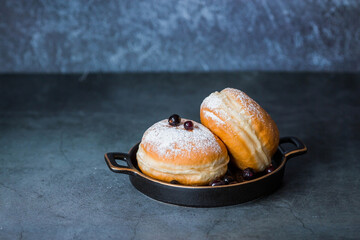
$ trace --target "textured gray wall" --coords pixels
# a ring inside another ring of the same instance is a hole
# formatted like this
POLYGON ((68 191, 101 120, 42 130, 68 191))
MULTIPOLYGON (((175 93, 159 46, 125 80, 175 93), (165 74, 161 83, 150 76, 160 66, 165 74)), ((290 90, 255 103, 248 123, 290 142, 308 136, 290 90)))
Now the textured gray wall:
POLYGON ((86 1, 77 0, 69 1, 0 0, 0 72, 76 72, 101 71, 105 72, 138 71, 174 71, 243 70, 360 71, 360 1, 320 0, 271 0, 208 1, 203 0, 185 1, 164 0, 86 1))

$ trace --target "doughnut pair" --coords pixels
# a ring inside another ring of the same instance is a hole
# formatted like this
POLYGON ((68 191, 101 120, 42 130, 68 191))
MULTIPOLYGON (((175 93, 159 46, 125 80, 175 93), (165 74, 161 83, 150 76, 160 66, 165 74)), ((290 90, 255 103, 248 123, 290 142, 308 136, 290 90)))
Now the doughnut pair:
POLYGON ((144 134, 137 153, 138 166, 144 174, 156 179, 167 182, 174 182, 186 185, 205 185, 225 174, 230 159, 240 169, 252 168, 256 172, 262 171, 271 164, 271 158, 277 148, 279 141, 279 133, 276 125, 267 112, 263 109, 252 99, 240 90, 227 88, 219 92, 215 92, 205 98, 200 107, 200 118, 202 124, 186 119, 182 119, 178 116, 163 120, 154 124, 144 134))

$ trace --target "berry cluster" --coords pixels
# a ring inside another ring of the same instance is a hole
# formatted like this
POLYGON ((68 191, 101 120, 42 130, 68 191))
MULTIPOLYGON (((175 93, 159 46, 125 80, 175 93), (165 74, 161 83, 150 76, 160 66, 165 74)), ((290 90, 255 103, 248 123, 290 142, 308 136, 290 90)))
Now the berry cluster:
POLYGON ((221 178, 216 179, 208 184, 211 186, 215 186, 226 185, 247 181, 252 180, 262 176, 266 174, 268 174, 274 171, 275 169, 274 164, 272 164, 262 172, 260 172, 256 173, 252 168, 247 168, 243 170, 233 167, 229 166, 229 168, 226 174, 221 178))
MULTIPOLYGON (((169 117, 168 122, 171 126, 178 126, 181 122, 181 117, 179 115, 175 114, 174 114, 169 117)), ((187 130, 191 130, 189 131, 193 130, 193 128, 194 126, 192 121, 188 121, 184 122, 184 128, 187 130)))

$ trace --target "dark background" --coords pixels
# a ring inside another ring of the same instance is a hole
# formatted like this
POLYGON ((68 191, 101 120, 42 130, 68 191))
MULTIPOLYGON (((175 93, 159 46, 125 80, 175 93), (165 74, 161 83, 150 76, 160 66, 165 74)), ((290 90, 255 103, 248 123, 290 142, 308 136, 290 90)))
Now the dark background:
POLYGON ((22 0, 22 1, 0 0, 0 72, 33 72, 70 73, 77 72, 200 71, 241 71, 245 70, 278 71, 342 71, 355 72, 360 70, 360 20, 360 1, 352 0, 345 1, 337 0, 322 1, 308 0, 276 0, 268 1, 254 0, 208 1, 200 0, 186 1, 164 0, 146 0, 103 1, 99 0, 47 1, 22 0))

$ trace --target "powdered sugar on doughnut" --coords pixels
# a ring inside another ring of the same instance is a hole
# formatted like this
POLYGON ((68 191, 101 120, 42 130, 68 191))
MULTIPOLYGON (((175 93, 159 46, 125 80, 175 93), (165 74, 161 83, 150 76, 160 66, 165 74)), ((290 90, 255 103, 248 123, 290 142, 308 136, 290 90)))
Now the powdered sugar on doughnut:
MULTIPOLYGON (((243 92, 237 89, 227 88, 219 92, 215 92, 206 98, 204 100, 201 106, 201 108, 205 107, 217 115, 225 121, 229 121, 233 118, 228 114, 230 110, 229 107, 238 109, 238 113, 245 117, 249 123, 256 118, 259 122, 265 123, 265 116, 266 112, 262 110, 261 106, 243 92), (230 106, 233 105, 233 107, 230 106)), ((214 116, 206 115, 212 117, 215 121, 214 116)), ((222 122, 214 121, 218 123, 222 122)))
POLYGON ((176 127, 169 125, 168 120, 166 119, 156 123, 152 126, 145 132, 141 143, 145 149, 151 146, 156 153, 160 156, 164 157, 181 155, 182 157, 186 156, 190 156, 191 151, 195 151, 200 152, 205 155, 207 155, 210 148, 214 152, 221 154, 222 150, 214 135, 205 127, 199 123, 192 121, 194 125, 194 130, 186 130, 184 127, 184 122, 189 120, 187 119, 182 119, 181 123, 176 127))
POLYGON ((215 92, 209 95, 209 96, 205 98, 201 105, 201 108, 205 107, 210 108, 211 106, 211 109, 215 109, 219 108, 222 104, 222 102, 221 98, 215 97, 212 96, 215 95, 219 94, 219 92, 215 92))
POLYGON ((253 117, 254 117, 261 121, 261 122, 265 122, 264 118, 264 114, 266 114, 266 112, 262 110, 261 106, 255 101, 248 96, 248 95, 241 91, 237 89, 230 88, 226 88, 221 92, 225 92, 230 93, 231 96, 236 98, 240 103, 241 107, 241 109, 240 113, 243 114, 248 115, 250 118, 250 122, 253 117))
POLYGON ((207 97, 206 97, 202 103, 200 108, 204 107, 212 111, 213 112, 206 111, 205 114, 207 114, 206 117, 209 117, 215 120, 216 123, 219 123, 224 122, 220 119, 224 119, 224 121, 228 121, 232 118, 229 116, 224 108, 224 103, 222 99, 222 95, 218 92, 213 93, 207 97))

